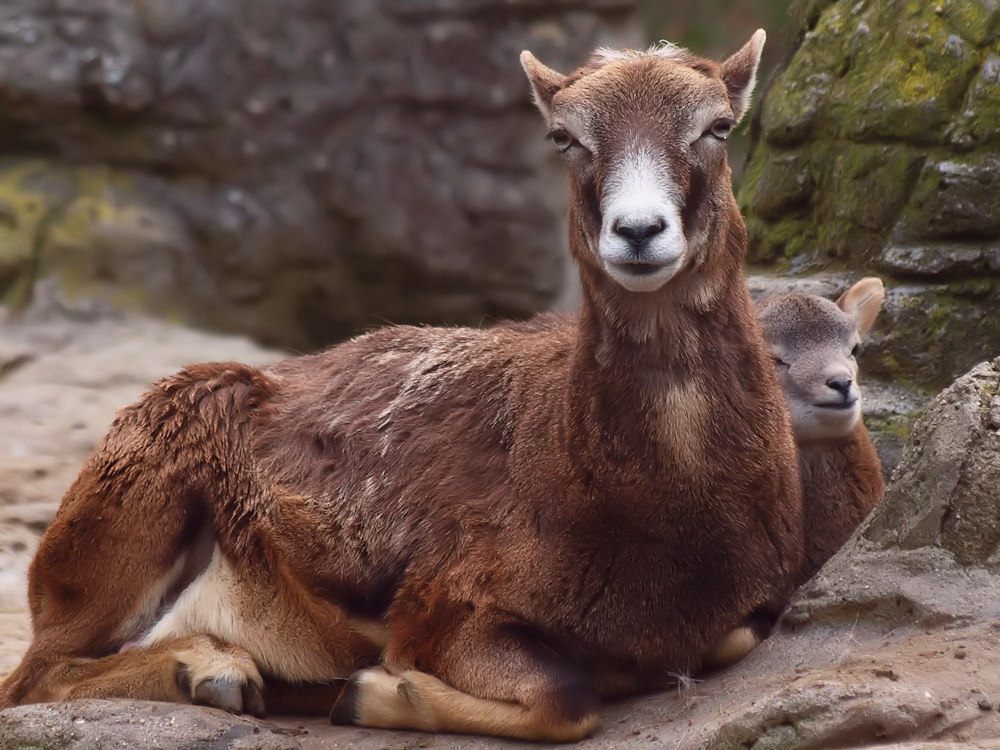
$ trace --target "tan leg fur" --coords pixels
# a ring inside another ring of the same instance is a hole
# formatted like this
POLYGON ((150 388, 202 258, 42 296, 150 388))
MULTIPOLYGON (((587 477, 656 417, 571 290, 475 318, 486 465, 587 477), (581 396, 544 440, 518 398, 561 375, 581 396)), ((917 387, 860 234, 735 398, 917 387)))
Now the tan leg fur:
POLYGON ((426 731, 497 735, 523 739, 559 742, 579 740, 593 733, 600 723, 600 716, 596 711, 576 720, 562 720, 528 708, 518 703, 480 699, 457 690, 431 675, 413 669, 395 675, 383 668, 372 668, 355 673, 334 710, 332 720, 379 728, 414 728, 426 731))

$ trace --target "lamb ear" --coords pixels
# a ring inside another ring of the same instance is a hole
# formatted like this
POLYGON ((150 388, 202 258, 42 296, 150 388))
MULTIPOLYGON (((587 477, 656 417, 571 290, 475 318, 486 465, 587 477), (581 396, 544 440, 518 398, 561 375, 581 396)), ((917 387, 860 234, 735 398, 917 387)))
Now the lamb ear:
POLYGON ((871 328, 880 310, 885 298, 884 284, 878 277, 866 277, 855 284, 842 295, 836 302, 837 306, 847 314, 855 319, 860 336, 864 337, 871 328))
POLYGON ((727 87, 730 101, 736 121, 740 121, 748 109, 756 81, 756 75, 767 33, 762 29, 758 29, 744 47, 724 61, 721 66, 721 76, 727 87))
POLYGON ((566 77, 538 61, 529 51, 525 50, 520 54, 520 61, 531 85, 535 103, 545 118, 549 118, 551 110, 551 103, 554 96, 563 86, 566 77))

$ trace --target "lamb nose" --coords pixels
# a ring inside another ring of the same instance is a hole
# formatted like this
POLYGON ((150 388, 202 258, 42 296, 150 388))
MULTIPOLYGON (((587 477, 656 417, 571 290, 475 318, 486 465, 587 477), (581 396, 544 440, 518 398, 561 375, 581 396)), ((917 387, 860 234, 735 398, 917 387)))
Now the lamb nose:
POLYGON ((639 221, 631 223, 625 223, 616 221, 613 227, 613 231, 626 239, 634 246, 640 245, 651 237, 661 232, 665 229, 667 223, 661 218, 651 222, 647 222, 639 221))
POLYGON ((852 379, 832 379, 827 381, 827 386, 839 392, 846 398, 850 390, 852 383, 852 379))

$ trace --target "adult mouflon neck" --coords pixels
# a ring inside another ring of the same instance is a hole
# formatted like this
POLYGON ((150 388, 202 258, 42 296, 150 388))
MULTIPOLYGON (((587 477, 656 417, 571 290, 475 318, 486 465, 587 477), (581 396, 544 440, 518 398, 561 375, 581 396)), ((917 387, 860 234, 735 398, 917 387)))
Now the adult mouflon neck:
POLYGON ((580 261, 581 296, 580 343, 583 350, 600 364, 616 363, 627 371, 670 370, 678 373, 701 366, 706 356, 717 352, 719 340, 746 337, 746 346, 752 346, 750 302, 742 275, 742 261, 747 240, 744 226, 733 203, 732 214, 720 216, 713 227, 711 247, 699 248, 701 260, 681 269, 669 283, 652 292, 638 293, 627 290, 590 262, 580 261))
POLYGON ((680 362, 696 353, 699 327, 736 314, 740 326, 748 321, 749 300, 739 275, 745 246, 745 230, 733 197, 725 146, 730 134, 747 110, 764 41, 761 30, 739 51, 719 65, 669 44, 643 51, 598 50, 585 65, 570 75, 559 74, 525 52, 521 57, 538 106, 547 120, 549 137, 566 162, 570 191, 570 247, 579 265, 584 299, 581 321, 585 334, 597 328, 596 357, 614 351, 628 359, 629 350, 650 362, 680 362))

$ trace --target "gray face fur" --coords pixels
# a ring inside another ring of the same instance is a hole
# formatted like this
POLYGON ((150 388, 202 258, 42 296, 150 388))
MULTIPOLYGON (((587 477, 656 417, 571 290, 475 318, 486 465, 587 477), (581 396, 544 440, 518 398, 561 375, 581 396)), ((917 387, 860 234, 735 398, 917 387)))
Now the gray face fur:
POLYGON ((884 290, 880 279, 870 277, 858 282, 835 303, 811 294, 794 293, 769 297, 757 305, 757 315, 764 337, 771 349, 790 415, 797 442, 837 439, 850 435, 861 416, 861 394, 857 382, 858 368, 855 355, 861 340, 871 327, 884 299, 884 290))

